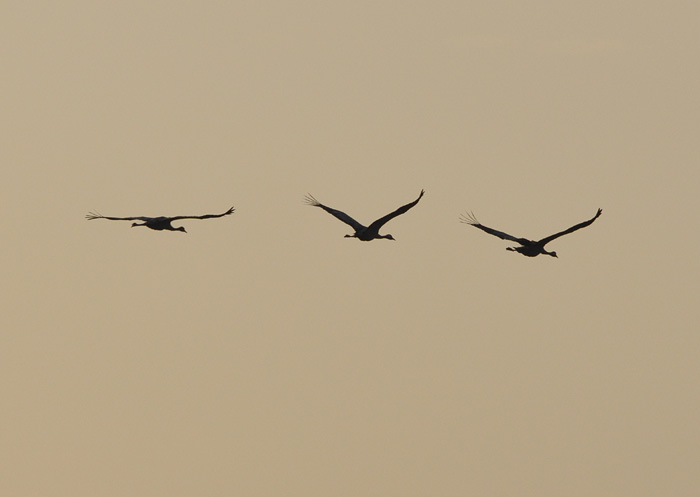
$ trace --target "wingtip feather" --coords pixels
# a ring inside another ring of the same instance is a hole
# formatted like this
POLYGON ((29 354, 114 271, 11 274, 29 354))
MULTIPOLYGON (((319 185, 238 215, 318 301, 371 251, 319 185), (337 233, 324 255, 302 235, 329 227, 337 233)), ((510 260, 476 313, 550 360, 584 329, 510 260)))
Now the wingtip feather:
POLYGON ((476 218, 472 211, 469 211, 469 212, 461 214, 459 218, 461 223, 468 224, 474 226, 480 224, 478 220, 476 218))
POLYGON ((311 194, 307 193, 304 198, 304 202, 308 205, 315 206, 319 206, 320 204, 311 194))

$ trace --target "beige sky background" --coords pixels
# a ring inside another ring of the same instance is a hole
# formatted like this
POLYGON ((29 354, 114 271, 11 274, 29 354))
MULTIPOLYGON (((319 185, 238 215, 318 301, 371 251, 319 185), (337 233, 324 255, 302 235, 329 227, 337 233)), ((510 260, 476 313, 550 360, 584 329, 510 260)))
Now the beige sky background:
POLYGON ((67 2, 9 2, 0 8, 0 84, 3 233, 0 332, 0 494, 16 496, 401 496, 694 496, 700 487, 699 200, 699 19, 698 2, 482 2, 153 1, 67 2), (458 222, 459 213, 472 209, 482 223, 519 236, 540 238, 592 217, 599 206, 604 213, 592 226, 549 244, 560 256, 531 259, 504 250, 508 243, 458 222), (414 199, 423 187, 427 193, 415 208, 384 227, 397 241, 362 242, 343 238, 349 227, 301 201, 306 193, 367 223, 414 199), (156 232, 121 222, 83 219, 90 209, 112 216, 221 213, 233 204, 237 212, 224 219, 182 222, 189 233, 156 232))

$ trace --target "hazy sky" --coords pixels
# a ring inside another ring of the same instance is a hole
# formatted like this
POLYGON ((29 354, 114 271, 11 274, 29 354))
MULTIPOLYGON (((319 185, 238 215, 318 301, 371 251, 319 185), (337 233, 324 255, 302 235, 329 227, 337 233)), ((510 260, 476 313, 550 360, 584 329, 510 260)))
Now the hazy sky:
POLYGON ((700 9, 698 2, 567 2, 363 1, 101 2, 69 0, 60 2, 10 2, 0 8, 0 87, 3 230, 0 332, 0 495, 22 496, 424 497, 429 496, 692 496, 700 487, 699 201, 700 9), (600 206, 604 214, 591 226, 549 244, 560 256, 530 259, 504 250, 510 244, 458 222, 459 213, 472 209, 482 223, 518 236, 540 238, 590 218, 600 206), (422 187, 427 193, 416 207, 384 227, 397 241, 344 239, 350 228, 302 200, 306 193, 367 223, 416 198, 422 187), (131 229, 128 222, 83 219, 90 209, 113 216, 217 214, 235 204, 236 213, 223 219, 181 221, 189 233, 131 229))

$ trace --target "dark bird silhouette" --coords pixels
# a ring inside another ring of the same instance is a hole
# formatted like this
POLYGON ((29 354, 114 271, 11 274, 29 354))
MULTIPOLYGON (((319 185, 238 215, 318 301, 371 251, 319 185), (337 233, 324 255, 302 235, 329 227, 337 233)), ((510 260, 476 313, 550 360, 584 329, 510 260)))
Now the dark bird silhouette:
POLYGON ((346 234, 345 237, 353 237, 363 241, 369 241, 375 239, 384 239, 395 240, 391 234, 381 235, 378 233, 380 228, 390 220, 406 212, 417 204, 424 194, 424 190, 421 190, 419 197, 414 201, 403 206, 391 213, 375 221, 368 226, 364 226, 345 213, 341 211, 328 207, 322 204, 309 194, 306 195, 305 202, 310 205, 319 207, 350 226, 355 230, 355 234, 346 234))
POLYGON ((221 214, 210 214, 198 216, 148 217, 143 216, 133 217, 112 217, 104 216, 98 213, 90 212, 85 216, 87 220, 99 219, 118 220, 125 220, 130 221, 139 220, 144 223, 132 223, 132 227, 141 226, 145 226, 154 230, 165 230, 186 232, 185 228, 181 226, 177 227, 173 227, 171 223, 178 220, 185 219, 202 219, 219 218, 233 213, 235 209, 233 207, 221 214))
POLYGON ((541 254, 546 254, 554 257, 558 257, 555 251, 549 252, 543 247, 548 243, 557 238, 588 226, 594 222, 602 214, 602 209, 598 209, 596 215, 591 219, 573 226, 570 228, 537 241, 514 237, 504 232, 498 231, 480 224, 472 213, 460 215, 460 221, 478 228, 488 233, 505 240, 509 240, 520 244, 522 246, 512 247, 507 247, 506 250, 519 252, 521 254, 530 257, 534 257, 541 254))

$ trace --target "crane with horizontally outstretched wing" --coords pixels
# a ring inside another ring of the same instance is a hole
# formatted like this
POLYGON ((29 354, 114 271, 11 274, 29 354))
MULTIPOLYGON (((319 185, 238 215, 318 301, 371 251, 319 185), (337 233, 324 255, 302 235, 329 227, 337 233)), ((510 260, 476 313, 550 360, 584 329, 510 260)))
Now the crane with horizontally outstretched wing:
POLYGON ((85 216, 87 220, 100 219, 116 220, 137 221, 135 220, 144 221, 141 223, 132 222, 132 227, 141 226, 145 226, 151 229, 160 231, 165 230, 186 232, 185 228, 181 226, 177 227, 173 227, 171 222, 184 219, 202 219, 219 218, 231 214, 236 210, 232 207, 222 214, 209 214, 198 216, 179 216, 167 217, 163 216, 157 217, 148 217, 144 216, 130 217, 114 217, 104 216, 98 213, 90 212, 85 216))

